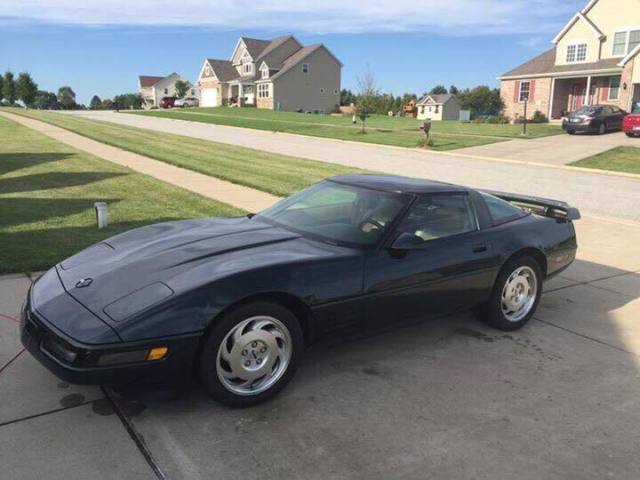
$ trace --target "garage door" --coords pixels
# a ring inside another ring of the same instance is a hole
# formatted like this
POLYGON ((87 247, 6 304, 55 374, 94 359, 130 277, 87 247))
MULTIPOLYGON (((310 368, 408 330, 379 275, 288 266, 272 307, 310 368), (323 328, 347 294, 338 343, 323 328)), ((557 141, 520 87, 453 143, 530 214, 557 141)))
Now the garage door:
POLYGON ((217 88, 203 88, 201 91, 200 106, 205 107, 213 107, 218 105, 217 98, 217 88))

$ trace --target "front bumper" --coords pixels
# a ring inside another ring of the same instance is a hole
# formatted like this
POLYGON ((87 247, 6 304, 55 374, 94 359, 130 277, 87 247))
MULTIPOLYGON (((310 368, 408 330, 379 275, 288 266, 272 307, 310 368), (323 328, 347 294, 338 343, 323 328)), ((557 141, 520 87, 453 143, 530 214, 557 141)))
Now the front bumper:
POLYGON ((593 125, 593 123, 586 124, 576 123, 565 123, 564 129, 568 132, 592 133, 598 132, 598 126, 593 125))
POLYGON ((181 383, 191 379, 201 334, 179 336, 142 342, 138 342, 98 345, 85 344, 72 339, 47 322, 47 320, 31 309, 28 301, 21 313, 20 330, 22 344, 35 358, 55 375, 64 381, 74 384, 101 385, 124 385, 134 383, 167 384, 181 383), (105 355, 144 350, 163 346, 169 347, 165 359, 102 366, 99 359, 105 355), (72 352, 76 357, 70 361, 63 352, 72 352))

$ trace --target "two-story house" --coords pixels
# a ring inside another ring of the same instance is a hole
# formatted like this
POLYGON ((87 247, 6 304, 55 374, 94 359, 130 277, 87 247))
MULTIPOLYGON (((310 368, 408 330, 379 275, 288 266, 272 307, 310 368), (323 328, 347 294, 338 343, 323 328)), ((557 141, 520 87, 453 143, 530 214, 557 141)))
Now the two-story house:
POLYGON ((527 116, 531 116, 537 109, 553 119, 561 118, 566 112, 576 110, 584 105, 609 104, 628 111, 633 102, 640 100, 640 0, 591 0, 584 8, 575 14, 553 40, 553 48, 501 76, 501 95, 505 105, 505 115, 515 119, 524 115, 524 104, 527 99, 527 116))
MULTIPOLYGON (((138 78, 139 82, 139 91, 143 101, 143 106, 146 108, 157 107, 162 97, 169 96, 175 96, 175 82, 179 80, 186 81, 180 75, 175 72, 171 74, 163 77, 159 76, 140 75, 138 78)), ((190 89, 187 95, 194 96, 199 96, 195 87, 190 89)))
POLYGON ((304 46, 294 37, 289 35, 269 40, 263 40, 240 37, 229 60, 205 59, 202 66, 197 83, 201 93, 200 105, 204 107, 231 104, 289 111, 307 111, 330 112, 340 103, 341 62, 322 44, 304 46))

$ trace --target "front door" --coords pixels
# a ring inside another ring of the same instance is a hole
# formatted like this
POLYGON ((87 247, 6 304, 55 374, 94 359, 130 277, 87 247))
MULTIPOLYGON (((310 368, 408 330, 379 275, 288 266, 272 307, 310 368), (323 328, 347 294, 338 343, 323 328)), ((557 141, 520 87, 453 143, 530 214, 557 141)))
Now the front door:
POLYGON ((364 291, 364 311, 367 330, 385 329, 403 321, 415 318, 437 316, 456 310, 463 310, 488 299, 492 284, 495 261, 492 246, 484 241, 484 232, 478 229, 478 223, 469 198, 466 194, 425 195, 418 199, 398 229, 399 237, 392 248, 372 252, 365 260, 364 291))
POLYGON ((572 88, 572 93, 571 100, 570 111, 574 111, 578 110, 583 106, 586 88, 585 84, 574 84, 572 88))

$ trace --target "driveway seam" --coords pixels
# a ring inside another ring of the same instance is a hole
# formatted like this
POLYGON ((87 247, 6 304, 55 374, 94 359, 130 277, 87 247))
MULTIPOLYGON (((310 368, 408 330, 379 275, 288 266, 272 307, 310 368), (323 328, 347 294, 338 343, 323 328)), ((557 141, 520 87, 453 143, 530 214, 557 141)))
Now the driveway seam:
POLYGON ((96 400, 91 400, 67 407, 63 407, 31 415, 8 421, 0 423, 0 428, 6 426, 17 423, 45 416, 72 409, 91 404, 97 401, 103 399, 94 399, 96 400))
POLYGON ((139 451, 156 476, 160 480, 167 480, 167 475, 163 472, 145 441, 143 436, 136 429, 132 422, 118 404, 112 397, 108 389, 101 386, 100 388, 116 413, 122 424, 139 451))
POLYGON ((0 366, 0 374, 14 362, 26 349, 23 347, 21 350, 5 363, 1 368, 0 366))

